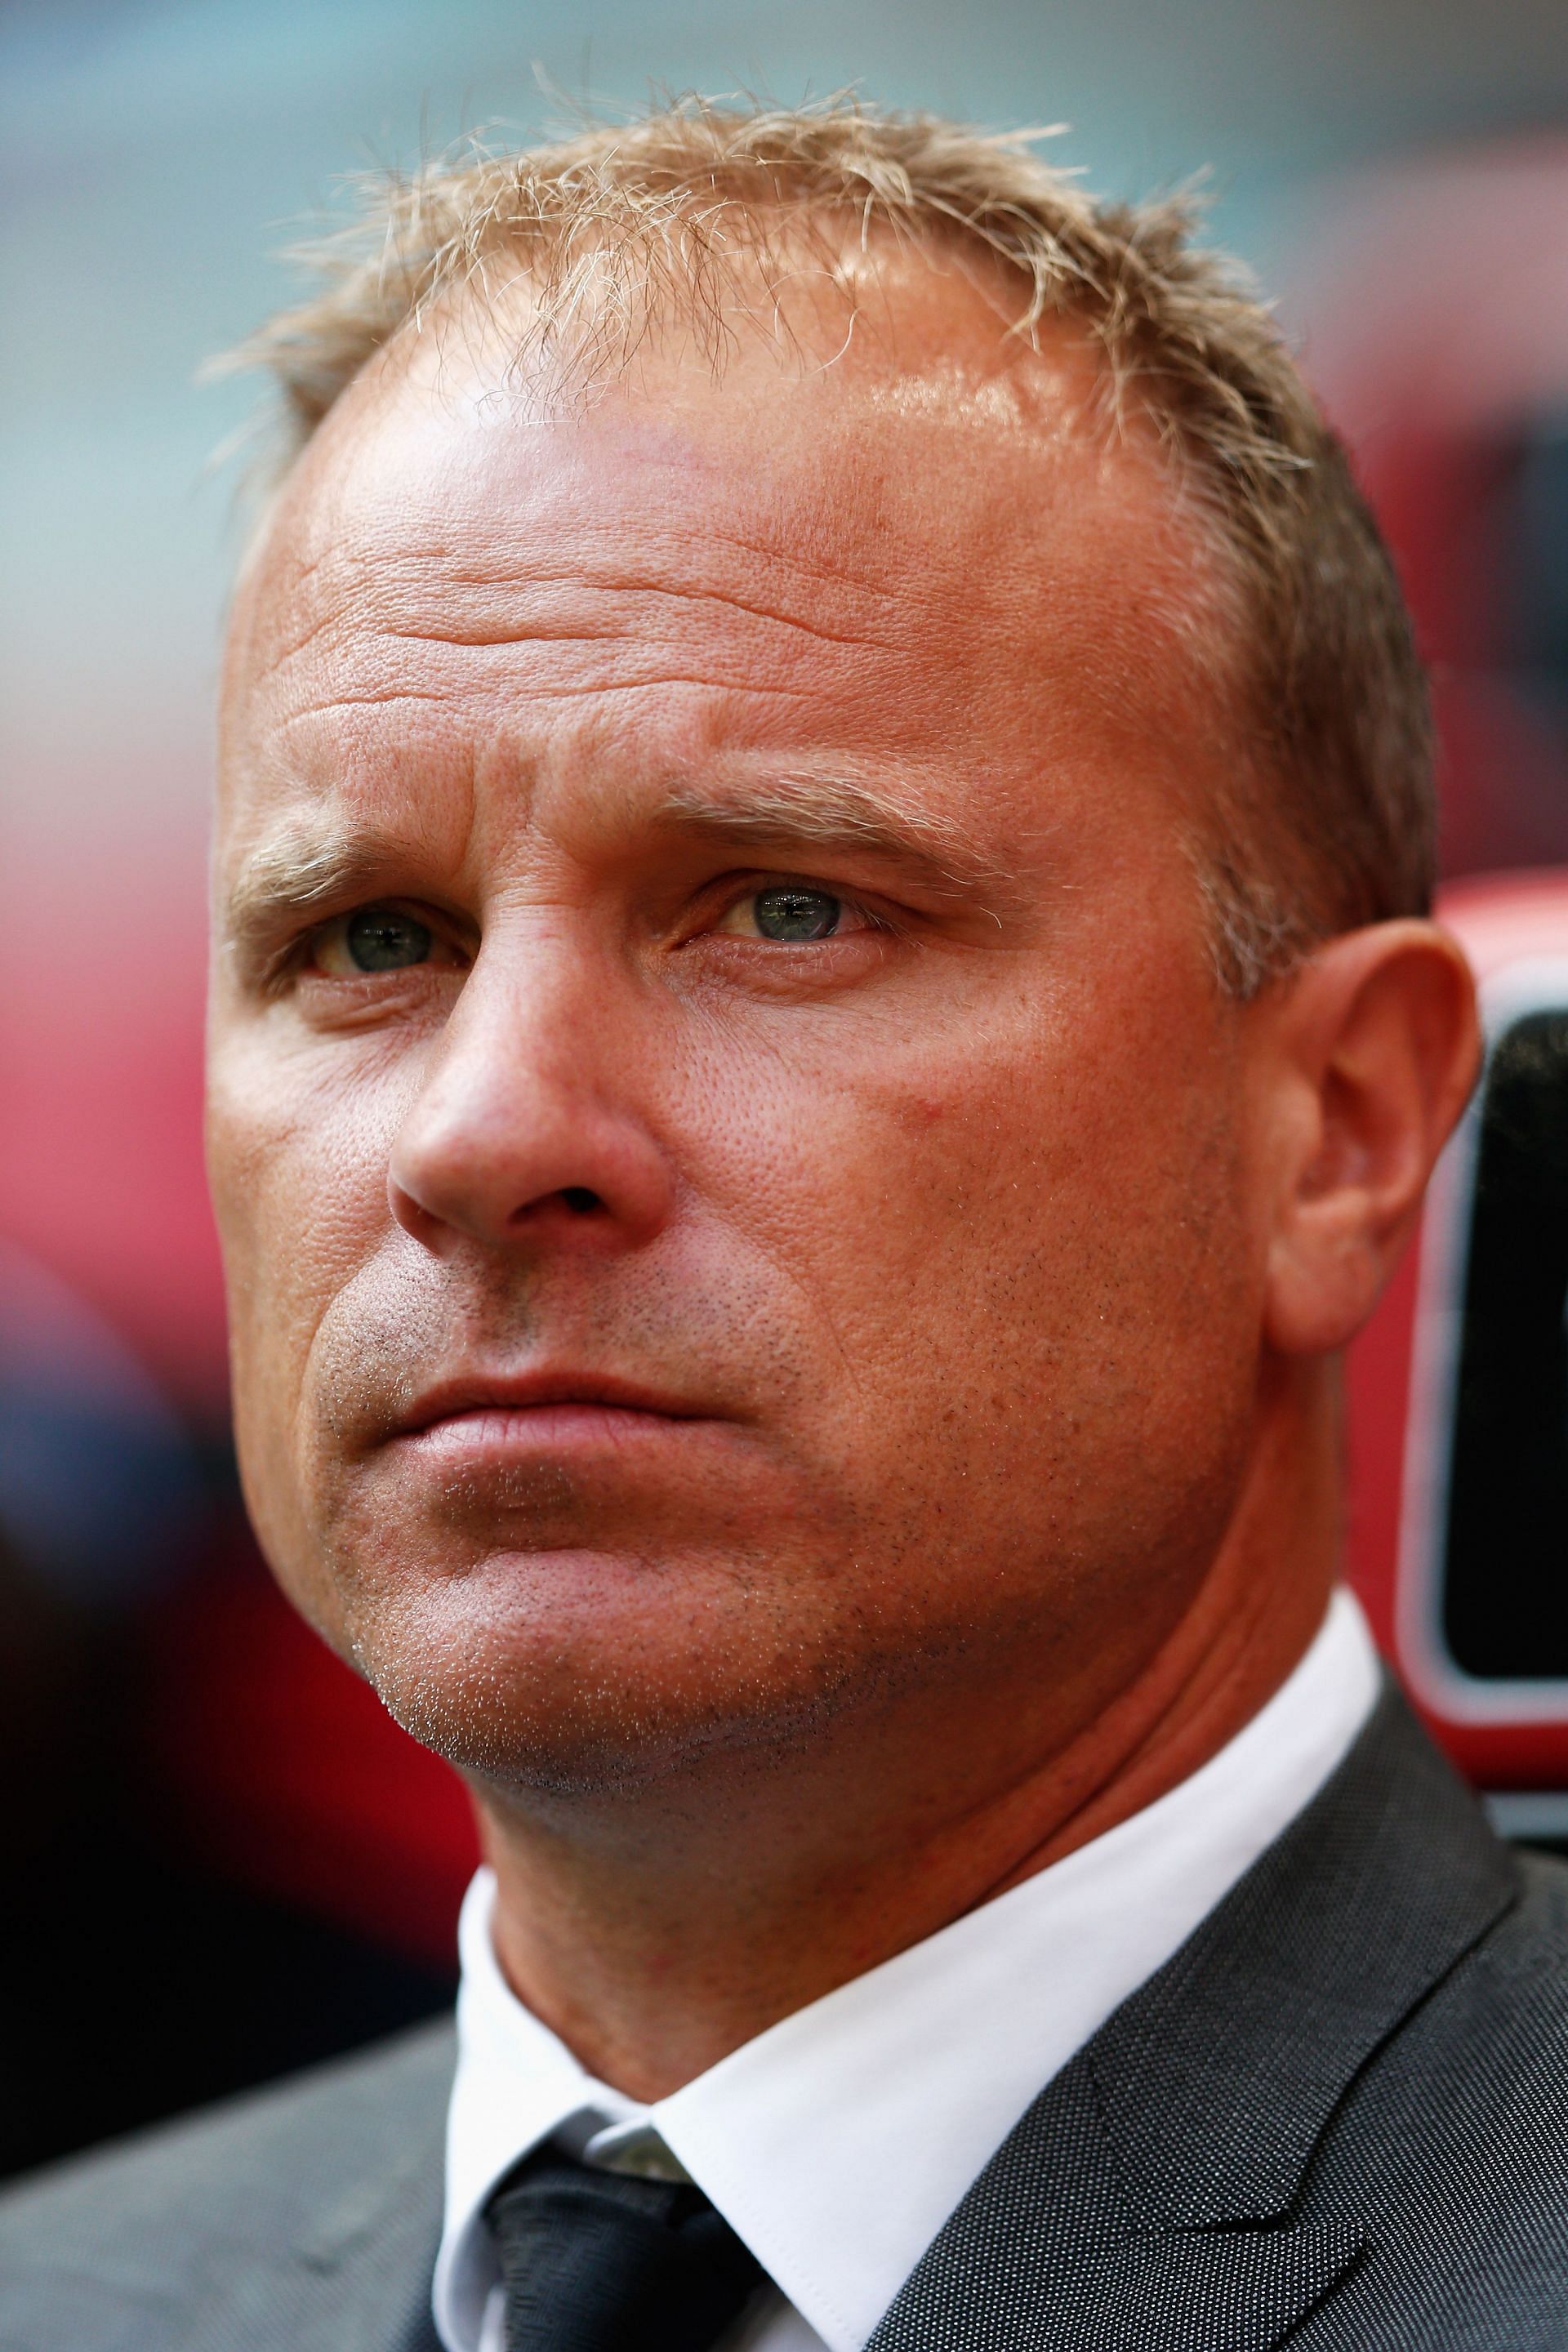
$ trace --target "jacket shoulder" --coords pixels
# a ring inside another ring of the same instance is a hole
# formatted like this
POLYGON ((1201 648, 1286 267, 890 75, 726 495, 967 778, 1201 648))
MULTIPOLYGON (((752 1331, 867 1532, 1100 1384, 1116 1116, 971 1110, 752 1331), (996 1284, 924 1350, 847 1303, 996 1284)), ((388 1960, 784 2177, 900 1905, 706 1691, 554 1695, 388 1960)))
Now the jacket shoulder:
POLYGON ((336 2352, 388 2352, 417 2340, 439 2223, 445 2113, 454 2062, 453 2027, 445 2020, 340 2062, 35 2175, 0 2195, 0 2352, 146 2352, 147 2346, 217 2352, 298 2352, 331 2343, 336 2352))
MULTIPOLYGON (((1523 2090, 1516 2075, 1533 2083, 1557 2126, 1568 2116, 1568 1860, 1526 1852, 1514 1856, 1520 1895, 1430 2003, 1430 2014, 1413 2021, 1411 2039, 1433 2052, 1451 2049, 1455 2067, 1485 2065, 1495 2086, 1523 2090)), ((1568 2182, 1568 2139, 1559 2139, 1556 2179, 1568 2182)))
POLYGON ((1512 1963, 1568 1986, 1563 1971, 1568 1968, 1568 1857, 1521 1849, 1515 1855, 1522 1892, 1519 1905, 1500 1922, 1494 1939, 1498 1948, 1512 1963))
MULTIPOLYGON (((1568 2142, 1559 2128, 1568 2115, 1568 1860, 1522 1852, 1513 1858, 1520 1895, 1411 2023, 1406 2039, 1435 2070, 1447 2063, 1458 2074, 1479 2074, 1494 2101, 1509 2105, 1519 2121, 1529 2106, 1551 2117, 1558 2159, 1550 2169, 1561 2197, 1568 2181, 1568 2142)), ((1403 2053, 1398 2043, 1389 2054, 1392 2063, 1403 2053)))

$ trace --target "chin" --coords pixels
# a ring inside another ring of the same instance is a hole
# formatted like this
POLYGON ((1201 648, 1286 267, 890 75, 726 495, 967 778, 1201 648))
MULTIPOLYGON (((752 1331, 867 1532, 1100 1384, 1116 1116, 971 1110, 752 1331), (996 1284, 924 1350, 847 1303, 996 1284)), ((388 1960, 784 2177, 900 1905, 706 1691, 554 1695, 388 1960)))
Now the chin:
POLYGON ((841 1646, 805 1622, 734 1605, 731 1578, 644 1561, 549 1555, 486 1565, 488 1574, 445 1581, 350 1612, 345 1630, 321 1628, 372 1685, 400 1727, 461 1772, 518 1799, 581 1798, 661 1786, 700 1775, 707 1763, 751 1755, 760 1765, 808 1745, 852 1697, 841 1646))

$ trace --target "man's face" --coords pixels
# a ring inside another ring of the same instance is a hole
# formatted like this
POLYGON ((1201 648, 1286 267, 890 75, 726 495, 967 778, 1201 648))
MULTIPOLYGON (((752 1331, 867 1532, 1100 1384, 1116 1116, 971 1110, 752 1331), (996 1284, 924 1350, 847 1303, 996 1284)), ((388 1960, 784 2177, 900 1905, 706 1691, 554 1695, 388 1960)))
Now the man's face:
POLYGON ((721 378, 665 360, 577 416, 540 422, 457 333, 434 362, 355 387, 301 463, 239 600, 226 690, 209 1149, 231 1290, 240 1458, 261 1539, 293 1598, 417 1734, 459 1762, 521 1787, 619 1784, 903 1710, 933 1734, 1021 1717, 1031 1739, 1068 1736, 1151 1656, 1192 1595, 1232 1507, 1255 1398, 1264 1262, 1247 1147, 1245 1018, 1215 991, 1186 834, 1234 732, 1192 638, 1204 562, 1153 458, 1078 430, 1088 363, 1004 346, 986 305, 945 278, 891 296, 899 338, 822 368, 744 351, 721 378))

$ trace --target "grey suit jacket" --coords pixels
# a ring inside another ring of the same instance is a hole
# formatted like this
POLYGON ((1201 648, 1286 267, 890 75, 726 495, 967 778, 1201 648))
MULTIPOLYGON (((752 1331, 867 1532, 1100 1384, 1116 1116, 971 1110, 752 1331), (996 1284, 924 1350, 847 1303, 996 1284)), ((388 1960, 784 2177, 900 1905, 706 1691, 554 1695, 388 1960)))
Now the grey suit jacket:
MULTIPOLYGON (((1507 1851, 1392 1692, 1327 1788, 1174 1958, 1044 2091, 935 2240, 876 2332, 874 2352, 1267 2352, 1288 2342, 1298 2352, 1568 2352, 1568 1868, 1507 1851)), ((427 2299, 437 2229, 451 2031, 444 2025, 225 2110, 61 2168, 0 2199, 0 2347, 6 2352, 435 2352, 427 2299)))

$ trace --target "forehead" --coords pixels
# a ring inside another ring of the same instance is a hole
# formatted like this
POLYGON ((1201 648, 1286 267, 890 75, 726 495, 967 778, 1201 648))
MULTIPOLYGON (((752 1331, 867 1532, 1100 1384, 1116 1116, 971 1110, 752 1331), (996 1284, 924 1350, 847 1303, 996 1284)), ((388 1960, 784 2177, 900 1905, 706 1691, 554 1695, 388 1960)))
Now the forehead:
POLYGON ((1170 750, 1177 706, 1191 698, 1190 640, 1205 626, 1205 550, 1152 448, 1103 432, 1093 361, 1066 331, 1034 352, 1008 336, 981 290, 930 273, 906 289, 880 287, 876 308, 784 346, 742 336, 721 372, 665 335, 596 397, 552 406, 505 367, 503 330, 461 315, 362 378, 331 415, 295 470, 237 604, 225 688, 229 822, 287 796, 385 794, 446 763, 454 774, 500 767, 561 785, 591 768, 605 806, 609 776, 656 781, 729 753, 921 760, 965 744, 973 782, 1071 753, 1089 727, 1170 750))

